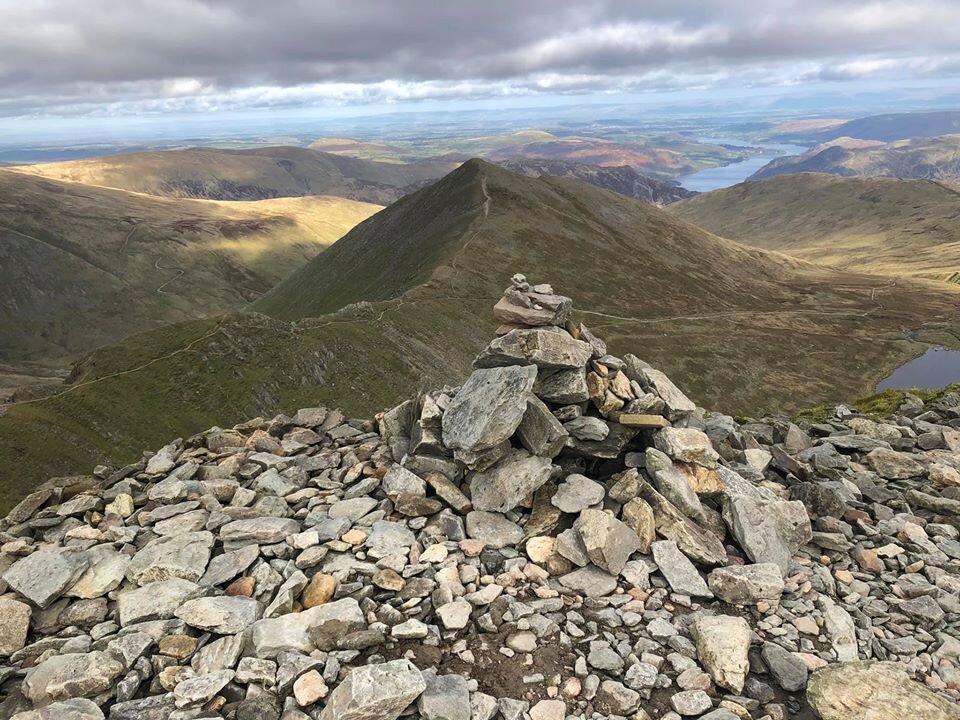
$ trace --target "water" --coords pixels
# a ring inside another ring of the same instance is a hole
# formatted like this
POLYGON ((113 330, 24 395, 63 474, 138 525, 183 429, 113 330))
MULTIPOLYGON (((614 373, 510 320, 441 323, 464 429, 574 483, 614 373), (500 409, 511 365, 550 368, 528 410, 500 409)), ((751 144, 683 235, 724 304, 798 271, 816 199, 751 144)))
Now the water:
POLYGON ((731 186, 742 182, 773 159, 785 155, 794 155, 804 153, 808 148, 795 145, 783 144, 761 144, 738 140, 711 138, 699 138, 699 142, 741 147, 759 148, 770 151, 740 162, 721 167, 707 169, 694 173, 679 177, 679 181, 684 188, 699 192, 707 192, 731 186))
POLYGON ((918 387, 938 389, 950 384, 960 382, 960 351, 947 349, 942 347, 936 347, 928 350, 921 356, 910 361, 898 368, 889 376, 880 382, 877 386, 878 391, 890 388, 901 388, 918 387))

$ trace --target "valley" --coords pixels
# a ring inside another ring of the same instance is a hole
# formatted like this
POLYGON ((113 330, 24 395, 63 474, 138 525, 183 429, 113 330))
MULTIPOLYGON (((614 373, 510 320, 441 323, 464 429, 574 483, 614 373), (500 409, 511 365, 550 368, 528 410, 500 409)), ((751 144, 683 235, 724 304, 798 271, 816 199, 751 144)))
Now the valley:
POLYGON ((951 182, 886 178, 846 177, 810 173, 777 176, 706 193, 671 206, 669 211, 723 237, 831 267, 868 272, 884 277, 891 276, 951 280, 960 268, 960 185, 951 182))
POLYGON ((56 360, 61 365, 76 355, 160 325, 239 309, 261 296, 283 278, 381 207, 335 197, 284 198, 245 203, 163 198, 66 181, 48 179, 13 169, 0 170, 0 264, 4 269, 4 282, 0 287, 0 362, 56 360))
POLYGON ((515 271, 548 266, 557 285, 574 288, 587 311, 578 317, 607 338, 613 352, 638 352, 670 373, 692 397, 734 414, 798 410, 830 398, 857 398, 872 391, 874 383, 914 355, 922 342, 957 347, 959 287, 904 278, 893 285, 875 276, 827 268, 722 239, 649 205, 569 179, 531 179, 474 159, 436 183, 391 205, 294 273, 244 313, 169 325, 98 350, 79 362, 65 391, 6 406, 0 419, 0 467, 17 467, 17 474, 1 479, 10 498, 27 482, 105 461, 128 462, 139 448, 245 417, 266 416, 304 404, 328 404, 360 416, 399 401, 412 388, 464 377, 491 328, 485 312, 515 271))

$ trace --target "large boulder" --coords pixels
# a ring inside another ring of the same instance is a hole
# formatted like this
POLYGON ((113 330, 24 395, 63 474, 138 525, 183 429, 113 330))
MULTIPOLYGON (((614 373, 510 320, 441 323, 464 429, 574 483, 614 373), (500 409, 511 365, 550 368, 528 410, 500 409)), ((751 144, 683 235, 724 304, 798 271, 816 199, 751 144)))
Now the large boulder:
POLYGON ((536 379, 537 369, 532 366, 511 365, 506 367, 496 367, 474 371, 455 396, 443 416, 442 423, 443 439, 447 448, 475 453, 496 447, 512 436, 521 422, 527 409, 528 397, 536 379))
POLYGON ((785 576, 788 571, 792 554, 812 538, 812 530, 809 517, 801 501, 784 501, 771 495, 752 494, 728 494, 724 514, 732 534, 749 558, 756 563, 775 563, 785 576))
POLYGON ((22 692, 35 706, 40 707, 58 701, 81 697, 94 697, 112 688, 116 679, 124 673, 125 669, 122 664, 108 653, 99 651, 88 653, 71 653, 53 656, 28 670, 21 687, 22 692))
POLYGON ((409 660, 404 659, 378 664, 355 667, 331 694, 319 720, 396 720, 406 708, 424 692, 426 684, 419 670, 409 660))
POLYGON ((366 628, 364 616, 355 598, 344 598, 333 602, 316 606, 298 613, 290 613, 277 618, 263 619, 252 624, 250 635, 250 646, 256 656, 262 659, 273 659, 283 652, 297 652, 308 654, 318 649, 325 650, 335 649, 337 639, 347 633, 366 628))
POLYGON ((633 553, 640 549, 640 539, 630 527, 607 512, 589 508, 582 511, 574 525, 580 537, 590 561, 602 569, 614 575, 619 574, 633 553))
POLYGON ((584 367, 593 354, 593 345, 574 338, 564 330, 553 327, 548 328, 516 329, 509 332, 491 342, 475 361, 475 367, 488 368, 509 365, 532 364, 544 369, 571 369, 584 367))
POLYGON ((475 510, 495 512, 508 512, 520 504, 523 500, 549 480, 552 468, 551 459, 528 454, 525 450, 513 450, 488 470, 472 474, 469 478, 472 505, 475 510))
POLYGON ((662 540, 652 543, 651 548, 654 559, 658 567, 674 591, 681 594, 700 597, 712 597, 713 594, 693 564, 679 549, 676 543, 672 540, 662 540))
POLYGON ((87 698, 75 698, 55 703, 44 707, 12 715, 11 720, 104 720, 104 714, 97 704, 87 698))
POLYGON ((207 531, 199 531, 161 537, 151 541, 134 556, 128 565, 126 571, 127 577, 141 586, 153 582, 175 578, 179 578, 196 583, 205 573, 214 543, 214 535, 207 531))
POLYGON ((0 657, 7 657, 24 647, 28 633, 32 612, 30 605, 12 599, 0 598, 0 657))
POLYGON ((751 635, 750 627, 744 618, 722 615, 716 616, 702 616, 693 623, 691 630, 700 660, 716 684, 738 694, 742 691, 750 666, 748 657, 751 635))
POLYGON ((941 697, 920 683, 912 680, 899 664, 890 662, 849 662, 830 664, 815 671, 808 682, 806 695, 808 702, 822 720, 903 720, 907 718, 922 718, 926 720, 957 720, 960 716, 960 706, 941 697))
POLYGON ((85 553, 67 549, 39 550, 14 563, 3 575, 3 579, 11 589, 40 608, 47 608, 80 578, 90 563, 85 553))
POLYGON ((754 605, 761 601, 774 601, 780 597, 784 589, 785 582, 779 567, 774 562, 716 568, 708 575, 708 585, 715 595, 726 603, 744 605, 754 605))

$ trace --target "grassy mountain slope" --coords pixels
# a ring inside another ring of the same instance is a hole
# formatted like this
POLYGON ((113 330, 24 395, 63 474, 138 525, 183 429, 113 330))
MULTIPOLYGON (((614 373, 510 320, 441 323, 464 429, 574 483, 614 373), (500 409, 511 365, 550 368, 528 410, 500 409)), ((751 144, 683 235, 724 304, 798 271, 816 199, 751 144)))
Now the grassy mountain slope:
POLYGON ((871 141, 858 141, 848 142, 842 139, 818 146, 800 155, 776 158, 751 176, 751 181, 783 174, 806 172, 819 172, 845 176, 866 176, 945 180, 960 178, 960 134, 927 138, 918 138, 881 144, 871 141))
POLYGON ((10 500, 42 477, 85 469, 98 459, 130 460, 141 448, 158 446, 172 436, 315 403, 335 404, 356 415, 379 411, 420 388, 460 381, 496 326, 489 311, 514 272, 523 272, 575 297, 581 319, 604 335, 614 352, 632 351, 663 367, 702 403, 739 413, 807 407, 827 398, 855 398, 919 348, 905 333, 955 344, 953 314, 960 290, 912 281, 875 291, 876 278, 827 269, 720 239, 652 206, 570 180, 527 178, 479 161, 470 161, 435 185, 407 197, 362 224, 255 305, 261 313, 168 326, 95 353, 78 366, 73 384, 57 396, 8 407, 0 419, 0 484, 10 500))
POLYGON ((877 178, 844 178, 821 174, 784 175, 706 193, 671 206, 671 212, 713 232, 750 245, 780 251, 802 259, 846 269, 889 275, 947 279, 960 271, 960 185, 930 181, 877 178))
POLYGON ((458 164, 447 161, 426 161, 406 164, 379 162, 303 148, 282 146, 253 149, 233 150, 207 148, 122 154, 72 161, 29 166, 23 169, 53 179, 66 180, 163 196, 223 200, 249 200, 316 195, 327 195, 380 204, 388 204, 407 192, 408 187, 418 187, 443 175, 458 164))
POLYGON ((0 360, 53 358, 73 355, 152 327, 240 308, 261 295, 310 258, 380 207, 339 198, 313 197, 238 203, 157 198, 128 192, 49 180, 12 170, 0 170, 0 267, 4 268, 0 291, 0 360))

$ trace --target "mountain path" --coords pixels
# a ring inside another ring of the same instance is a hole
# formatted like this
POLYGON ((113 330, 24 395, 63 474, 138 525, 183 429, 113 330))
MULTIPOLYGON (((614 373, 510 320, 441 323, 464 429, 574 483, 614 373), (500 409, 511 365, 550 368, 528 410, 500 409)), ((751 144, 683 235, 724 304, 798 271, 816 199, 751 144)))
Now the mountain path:
POLYGON ((6 409, 13 406, 33 404, 57 398, 71 393, 82 388, 112 379, 138 372, 157 363, 174 357, 190 350, 197 344, 218 333, 225 319, 224 317, 209 330, 180 348, 158 357, 152 359, 135 367, 79 383, 68 385, 63 391, 40 397, 27 400, 17 401, 0 404, 0 414, 6 409))
POLYGON ((185 274, 185 270, 178 267, 172 267, 166 268, 160 265, 160 259, 157 258, 154 265, 155 269, 165 271, 174 271, 175 274, 156 288, 156 292, 163 294, 176 294, 163 290, 165 287, 185 274))
POLYGON ((486 177, 481 177, 481 189, 484 196, 484 200, 482 208, 483 213, 482 217, 477 219, 476 224, 471 234, 451 260, 450 266, 455 269, 460 269, 457 264, 457 260, 466 250, 479 233, 483 223, 488 217, 492 201, 492 199, 488 191, 486 177))

